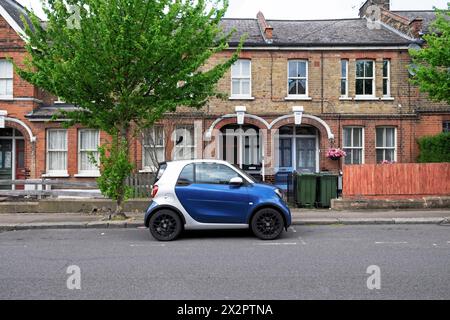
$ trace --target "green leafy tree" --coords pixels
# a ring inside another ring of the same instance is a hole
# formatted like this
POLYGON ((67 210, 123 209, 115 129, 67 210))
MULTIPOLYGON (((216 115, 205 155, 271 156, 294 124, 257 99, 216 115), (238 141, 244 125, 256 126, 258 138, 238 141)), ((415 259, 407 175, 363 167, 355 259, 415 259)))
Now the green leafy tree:
POLYGON ((450 162, 450 133, 442 133, 435 136, 428 136, 418 139, 420 150, 420 154, 418 160, 421 163, 435 163, 450 162))
POLYGON ((78 124, 104 131, 112 137, 110 144, 101 148, 101 178, 97 181, 103 194, 117 201, 117 214, 123 215, 123 204, 128 194, 124 179, 134 170, 129 158, 129 139, 134 128, 142 129, 151 126, 167 112, 175 112, 178 106, 200 108, 213 96, 223 96, 217 91, 216 84, 237 59, 238 51, 229 59, 208 68, 207 63, 213 55, 226 49, 232 33, 224 33, 220 23, 228 6, 228 0, 47 0, 44 10, 49 20, 44 24, 30 12, 32 24, 25 29, 28 39, 26 48, 30 56, 23 68, 15 66, 23 79, 77 106, 76 110, 69 111, 61 110, 55 118, 65 117, 70 120, 66 125, 71 126, 78 124))
POLYGON ((420 87, 421 91, 428 93, 431 100, 436 101, 443 101, 450 104, 450 2, 447 10, 440 10, 436 9, 437 18, 430 27, 431 32, 423 37, 426 42, 425 48, 418 50, 410 50, 414 68, 415 75, 412 82, 420 87))

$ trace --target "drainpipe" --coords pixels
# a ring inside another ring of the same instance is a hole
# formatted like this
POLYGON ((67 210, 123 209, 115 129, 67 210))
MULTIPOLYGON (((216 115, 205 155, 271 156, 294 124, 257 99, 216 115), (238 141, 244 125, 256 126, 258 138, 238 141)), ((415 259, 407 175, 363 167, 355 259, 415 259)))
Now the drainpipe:
POLYGON ((323 115, 324 111, 324 53, 325 52, 321 51, 321 112, 323 115))

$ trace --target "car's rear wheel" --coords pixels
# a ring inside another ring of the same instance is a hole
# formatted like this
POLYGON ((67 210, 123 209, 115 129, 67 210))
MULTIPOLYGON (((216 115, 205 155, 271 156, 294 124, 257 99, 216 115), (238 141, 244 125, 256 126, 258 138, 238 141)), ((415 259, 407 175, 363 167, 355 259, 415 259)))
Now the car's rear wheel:
POLYGON ((265 208, 257 212, 254 216, 251 222, 251 228, 253 233, 259 238, 263 240, 272 240, 276 239, 280 236, 283 231, 284 226, 283 217, 277 210, 269 208, 265 208))
POLYGON ((170 210, 165 209, 160 211, 159 211, 152 216, 149 223, 149 229, 151 234, 156 240, 161 241, 172 241, 176 239, 181 234, 182 230, 182 222, 178 214, 170 210))

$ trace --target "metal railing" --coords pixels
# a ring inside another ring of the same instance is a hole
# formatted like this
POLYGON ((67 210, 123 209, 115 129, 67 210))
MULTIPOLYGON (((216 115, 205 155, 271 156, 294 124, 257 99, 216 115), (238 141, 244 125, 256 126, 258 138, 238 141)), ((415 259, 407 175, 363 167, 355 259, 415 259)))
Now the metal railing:
MULTIPOLYGON (((69 180, 47 179, 29 179, 25 180, 0 180, 0 197, 30 197, 39 199, 49 197, 72 197, 95 198, 104 198, 99 189, 96 181, 77 181, 69 180)), ((126 179, 126 185, 132 188, 132 198, 149 198, 151 194, 152 188, 154 181, 155 175, 151 173, 136 173, 126 179)))

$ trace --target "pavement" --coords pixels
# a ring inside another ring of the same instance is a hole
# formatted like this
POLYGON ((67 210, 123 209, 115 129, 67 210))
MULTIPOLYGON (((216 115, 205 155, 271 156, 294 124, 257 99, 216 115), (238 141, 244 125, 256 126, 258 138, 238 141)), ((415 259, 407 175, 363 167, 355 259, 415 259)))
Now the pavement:
POLYGON ((308 226, 293 226, 277 241, 258 241, 247 231, 191 232, 184 234, 180 240, 168 243, 154 241, 148 231, 143 229, 30 230, 0 233, 0 299, 146 299, 162 300, 210 299, 222 301, 230 300, 305 299, 414 299, 450 299, 450 230, 448 226, 428 225, 396 225, 308 226))
MULTIPOLYGON (((380 224, 384 225, 395 224, 433 224, 437 225, 450 223, 450 210, 408 210, 388 211, 384 210, 346 211, 318 210, 292 209, 293 225, 367 225, 380 224)), ((79 214, 53 214, 0 214, 0 231, 8 231, 34 229, 76 229, 95 228, 99 229, 118 228, 135 228, 143 226, 143 214, 138 214, 134 213, 128 214, 129 219, 125 221, 107 221, 104 216, 99 215, 79 214)))

